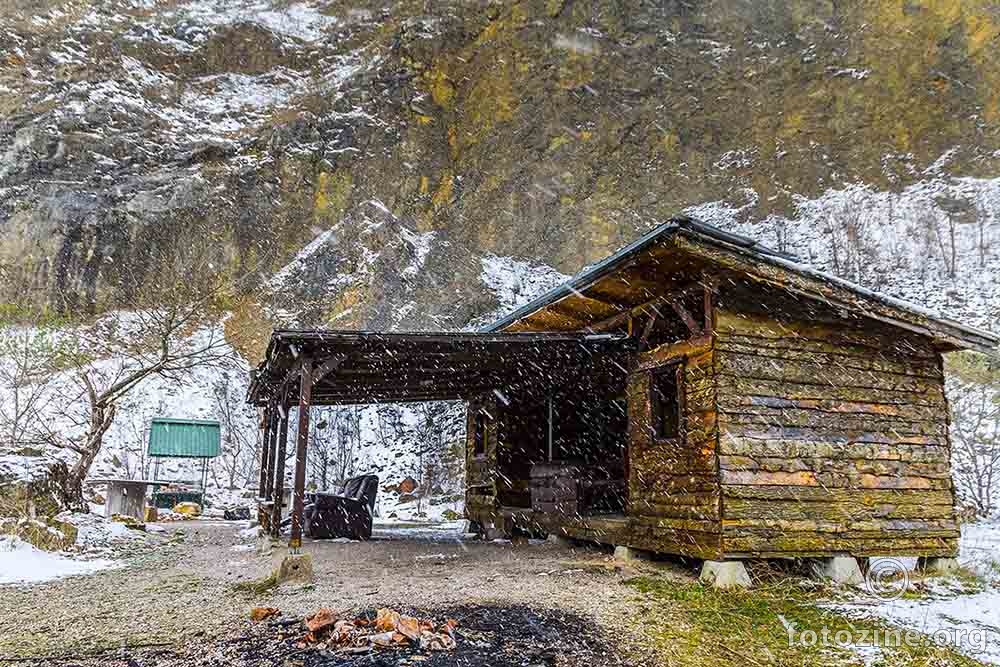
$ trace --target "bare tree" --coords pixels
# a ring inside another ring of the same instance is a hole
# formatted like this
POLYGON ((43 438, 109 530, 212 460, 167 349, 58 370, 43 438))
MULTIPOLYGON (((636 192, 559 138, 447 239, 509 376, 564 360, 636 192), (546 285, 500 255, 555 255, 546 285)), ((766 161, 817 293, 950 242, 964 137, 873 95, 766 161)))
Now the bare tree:
POLYGON ((150 473, 151 459, 148 455, 148 438, 153 416, 163 413, 163 403, 161 400, 154 410, 132 411, 125 423, 127 438, 118 455, 111 462, 114 467, 121 470, 121 474, 126 478, 135 479, 149 478, 150 473))
POLYGON ((82 484, 101 450, 105 435, 115 420, 121 401, 149 378, 158 377, 180 383, 196 368, 207 366, 230 367, 235 359, 220 327, 216 326, 219 299, 234 284, 221 276, 214 281, 191 280, 190 275, 209 276, 217 274, 207 268, 215 261, 212 244, 195 243, 166 258, 151 256, 136 264, 150 267, 157 280, 151 281, 137 275, 125 281, 136 290, 127 296, 128 307, 77 331, 80 350, 76 357, 72 374, 82 399, 78 428, 82 435, 62 438, 59 445, 74 452, 78 457, 71 466, 53 466, 52 475, 63 491, 63 503, 69 507, 83 507, 82 484))
POLYGON ((995 362, 974 353, 963 353, 948 361, 950 374, 948 385, 952 417, 952 440, 953 474, 958 493, 975 511, 978 516, 989 517, 997 511, 1000 491, 1000 369, 995 362))
POLYGON ((313 454, 311 458, 312 476, 317 482, 319 488, 328 488, 332 482, 345 480, 357 473, 357 456, 361 443, 360 423, 361 419, 361 407, 356 405, 323 408, 313 426, 313 433, 310 439, 313 454))
POLYGON ((221 425, 222 437, 220 456, 213 461, 212 474, 217 486, 232 490, 250 485, 254 476, 255 466, 261 447, 261 433, 256 423, 257 417, 255 409, 244 402, 246 383, 234 382, 230 373, 223 373, 213 386, 213 410, 221 425))
POLYGON ((45 415, 59 394, 56 378, 69 353, 67 345, 59 342, 47 328, 32 326, 5 326, 0 331, 0 391, 3 398, 0 402, 0 444, 12 449, 41 447, 52 441, 52 423, 45 415))

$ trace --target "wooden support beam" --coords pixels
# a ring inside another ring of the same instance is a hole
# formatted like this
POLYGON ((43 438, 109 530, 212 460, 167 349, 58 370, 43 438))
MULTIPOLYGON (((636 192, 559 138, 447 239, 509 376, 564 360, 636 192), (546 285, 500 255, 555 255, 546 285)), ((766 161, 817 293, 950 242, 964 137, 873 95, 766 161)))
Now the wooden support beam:
POLYGON ((669 303, 673 309, 686 325, 694 338, 700 337, 704 334, 702 328, 679 299, 671 299, 669 303))
POLYGON ((301 547, 302 541, 307 450, 308 444, 312 386, 313 386, 312 375, 313 368, 311 359, 303 356, 301 363, 296 460, 296 465, 293 492, 293 510, 291 520, 291 534, 289 544, 290 548, 296 550, 301 547))
POLYGON ((700 294, 704 287, 699 283, 690 283, 667 294, 657 296, 647 301, 619 314, 596 323, 586 328, 587 331, 596 332, 605 332, 627 323, 630 318, 635 317, 651 309, 655 310, 660 306, 665 305, 673 300, 682 299, 686 296, 696 292, 700 294))
POLYGON ((285 465, 288 430, 288 407, 284 404, 279 404, 278 442, 276 458, 274 464, 274 483, 272 517, 270 526, 272 536, 276 538, 280 537, 280 527, 283 503, 285 465))
POLYGON ((265 480, 264 493, 265 500, 273 500, 273 489, 277 440, 278 414, 276 403, 272 401, 270 410, 271 420, 271 426, 269 429, 269 438, 265 443, 267 450, 267 475, 265 480))
POLYGON ((312 382, 314 385, 320 382, 329 373, 337 371, 342 364, 347 359, 346 355, 338 355, 328 359, 314 368, 312 376, 312 382))
POLYGON ((264 415, 262 421, 262 435, 260 455, 260 467, 258 487, 258 498, 264 501, 264 494, 267 476, 267 449, 266 445, 270 436, 271 423, 270 410, 270 403, 264 409, 264 415))
POLYGON ((703 277, 703 290, 704 320, 703 329, 706 334, 711 334, 714 330, 714 301, 715 295, 718 291, 718 278, 713 275, 707 275, 703 277))
POLYGON ((645 350, 647 345, 647 341, 655 326, 659 312, 655 310, 650 315, 649 319, 646 324, 639 340, 639 351, 645 350))

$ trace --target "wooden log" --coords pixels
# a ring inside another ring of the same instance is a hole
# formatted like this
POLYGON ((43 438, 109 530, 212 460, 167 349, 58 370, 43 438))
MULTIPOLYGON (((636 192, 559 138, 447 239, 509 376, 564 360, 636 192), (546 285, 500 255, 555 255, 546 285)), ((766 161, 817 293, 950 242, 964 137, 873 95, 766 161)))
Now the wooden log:
POLYGON ((778 339, 720 335, 714 348, 721 353, 753 356, 761 358, 813 362, 855 370, 902 375, 941 380, 945 375, 934 359, 923 357, 907 357, 889 354, 864 348, 851 352, 844 348, 815 341, 778 339))
POLYGON ((721 395, 738 397, 747 395, 781 397, 790 399, 821 400, 866 400, 870 402, 886 404, 914 404, 942 408, 946 405, 943 384, 920 392, 870 387, 862 388, 832 385, 825 382, 789 383, 778 380, 759 379, 720 373, 716 378, 715 385, 721 395))
POLYGON ((723 456, 774 457, 789 459, 801 458, 858 459, 948 464, 950 460, 950 452, 948 447, 935 444, 906 443, 831 442, 823 439, 813 440, 796 440, 758 439, 737 435, 727 432, 719 440, 719 454, 723 456))
POLYGON ((756 519, 777 520, 775 519, 793 520, 808 519, 834 521, 872 519, 952 519, 954 515, 953 507, 949 504, 926 504, 921 502, 905 503, 887 503, 871 505, 859 500, 846 499, 835 502, 821 501, 809 502, 790 500, 755 500, 723 496, 721 515, 725 520, 756 519))
POLYGON ((923 463, 896 461, 878 461, 862 459, 834 459, 822 457, 793 458, 773 457, 754 457, 724 455, 719 457, 720 469, 726 471, 786 472, 791 473, 806 471, 817 473, 830 473, 851 476, 871 475, 903 478, 908 476, 932 479, 950 479, 950 465, 946 463, 923 463))
POLYGON ((828 365, 819 360, 811 361, 786 359, 780 361, 752 355, 741 355, 720 351, 716 355, 716 367, 718 373, 739 378, 778 381, 783 383, 811 385, 847 386, 859 389, 888 389, 917 393, 927 393, 940 390, 942 380, 914 376, 875 372, 828 365))
POLYGON ((883 476, 870 474, 850 475, 823 472, 819 473, 810 471, 792 472, 773 472, 734 470, 721 470, 720 474, 722 485, 796 486, 822 486, 838 488, 893 489, 944 490, 952 489, 950 479, 934 479, 910 476, 905 477, 883 476))
POLYGON ((855 503, 873 507, 885 504, 902 504, 909 503, 951 506, 953 501, 951 492, 947 490, 925 490, 918 493, 903 490, 883 489, 844 489, 817 487, 759 486, 744 486, 726 485, 721 488, 726 506, 732 499, 765 500, 785 500, 797 502, 821 502, 836 505, 855 503))

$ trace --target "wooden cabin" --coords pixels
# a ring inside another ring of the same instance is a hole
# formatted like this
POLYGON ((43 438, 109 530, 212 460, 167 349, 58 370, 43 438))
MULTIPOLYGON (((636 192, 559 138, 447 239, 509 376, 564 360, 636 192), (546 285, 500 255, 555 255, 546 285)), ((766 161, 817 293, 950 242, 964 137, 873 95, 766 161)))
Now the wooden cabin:
POLYGON ((299 395, 300 405, 458 399, 468 401, 467 517, 486 533, 543 533, 711 560, 789 556, 874 555, 953 556, 960 536, 955 518, 942 353, 960 349, 993 350, 998 338, 827 275, 747 239, 683 217, 663 224, 619 252, 482 331, 473 333, 276 332, 252 384, 250 400, 266 408, 272 422, 299 395))

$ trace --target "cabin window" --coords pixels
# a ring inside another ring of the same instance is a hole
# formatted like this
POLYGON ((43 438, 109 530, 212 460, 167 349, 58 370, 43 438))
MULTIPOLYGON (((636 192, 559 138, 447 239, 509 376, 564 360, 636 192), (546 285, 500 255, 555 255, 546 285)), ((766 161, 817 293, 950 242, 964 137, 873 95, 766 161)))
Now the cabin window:
POLYGON ((681 419, 681 393, 683 385, 681 364, 673 364, 653 372, 651 379, 651 398, 654 436, 659 439, 676 439, 680 437, 681 419))
POLYGON ((487 433, 487 426, 486 415, 482 412, 476 412, 474 419, 473 444, 473 455, 477 457, 485 455, 486 451, 487 433))

